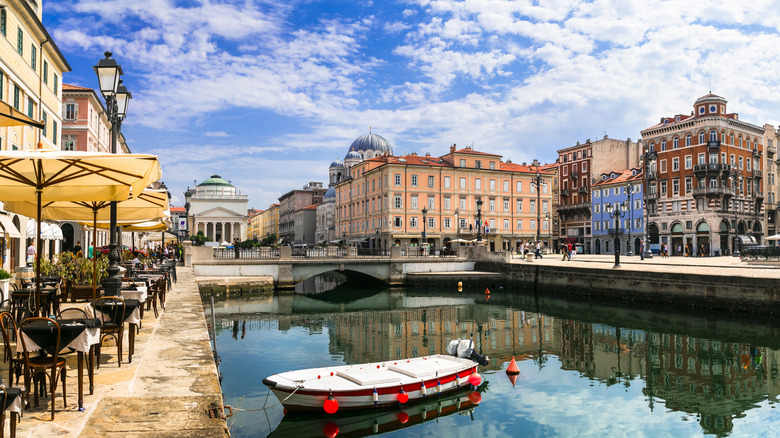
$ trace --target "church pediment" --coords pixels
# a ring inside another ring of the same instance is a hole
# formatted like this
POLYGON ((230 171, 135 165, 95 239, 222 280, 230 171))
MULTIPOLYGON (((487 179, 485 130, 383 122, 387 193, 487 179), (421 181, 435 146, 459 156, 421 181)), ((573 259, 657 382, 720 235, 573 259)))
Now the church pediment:
POLYGON ((248 217, 246 216, 222 207, 216 207, 209 210, 197 214, 194 216, 198 219, 211 218, 232 218, 245 220, 248 217))

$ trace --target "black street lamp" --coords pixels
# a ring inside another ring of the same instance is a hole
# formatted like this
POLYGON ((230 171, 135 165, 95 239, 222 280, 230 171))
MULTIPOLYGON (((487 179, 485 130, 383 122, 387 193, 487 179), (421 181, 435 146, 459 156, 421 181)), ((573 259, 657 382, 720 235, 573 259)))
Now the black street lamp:
POLYGON ((615 218, 616 227, 615 228, 615 246, 614 250, 615 256, 615 264, 612 268, 620 268, 619 234, 620 220, 621 218, 625 217, 627 209, 626 203, 624 201, 617 210, 614 208, 612 203, 607 204, 605 208, 608 214, 611 218, 615 218))
POLYGON ((480 195, 476 197, 477 211, 477 239, 475 239, 479 242, 482 241, 481 232, 482 223, 481 222, 481 209, 483 202, 480 195))
MULTIPOLYGON (((121 68, 112 57, 112 52, 106 51, 104 59, 100 60, 93 68, 98 78, 100 90, 106 102, 106 114, 111 127, 111 154, 117 154, 117 141, 121 131, 121 124, 127 113, 129 101, 132 97, 131 93, 122 84, 121 77, 123 73, 121 68)), ((110 238, 108 258, 109 258, 108 277, 103 281, 104 295, 109 296, 120 296, 122 278, 119 274, 120 270, 118 263, 120 259, 120 254, 117 242, 117 210, 116 201, 110 201, 110 238)))
POLYGON ((644 200, 643 217, 644 222, 643 231, 644 250, 642 256, 644 258, 652 258, 652 251, 650 250, 649 233, 649 213, 648 193, 650 186, 650 172, 654 171, 656 160, 656 151, 646 150, 641 158, 641 163, 644 167, 644 179, 646 183, 644 188, 643 195, 644 200), (644 217, 646 213, 646 219, 644 217))
POLYGON ((541 221, 540 215, 541 211, 540 197, 542 177, 539 169, 537 168, 536 174, 531 180, 535 185, 537 193, 537 201, 536 205, 537 215, 537 226, 536 241, 538 242, 540 241, 541 221))
POLYGON ((376 232, 375 245, 375 249, 378 250, 380 249, 380 229, 378 226, 375 231, 376 232))
POLYGON ((420 247, 421 249, 426 244, 426 240, 427 234, 426 229, 427 217, 427 213, 428 211, 426 207, 423 207, 422 212, 423 229, 422 234, 422 241, 420 247))
MULTIPOLYGON (((184 193, 185 199, 185 205, 184 203, 185 211, 185 230, 187 231, 187 235, 191 236, 190 230, 189 217, 189 212, 191 205, 191 201, 192 197, 195 193, 195 190, 188 187, 184 193)), ((194 223, 193 226, 194 228, 194 223)))
POLYGON ((459 223, 459 209, 455 208, 457 209, 454 212, 455 221, 456 233, 456 237, 457 247, 459 248, 460 241, 459 236, 459 232, 460 228, 459 223))

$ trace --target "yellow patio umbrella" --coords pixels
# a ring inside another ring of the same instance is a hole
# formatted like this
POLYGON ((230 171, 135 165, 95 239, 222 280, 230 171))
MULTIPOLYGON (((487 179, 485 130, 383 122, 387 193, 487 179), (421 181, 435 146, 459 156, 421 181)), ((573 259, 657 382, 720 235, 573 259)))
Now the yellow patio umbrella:
POLYGON ((43 129, 45 125, 41 122, 37 122, 16 109, 10 105, 0 100, 0 127, 26 126, 25 125, 43 129))
MULTIPOLYGON (((42 243, 40 236, 42 206, 46 203, 54 201, 123 201, 132 196, 136 197, 149 185, 160 178, 162 173, 156 156, 132 154, 117 155, 113 154, 47 150, 38 149, 31 151, 0 151, 0 201, 34 201, 37 206, 36 216, 38 227, 37 254, 41 255, 42 243)), ((40 274, 40 257, 36 257, 36 290, 35 311, 39 310, 40 274)))
MULTIPOLYGON (((109 227, 110 219, 110 201, 48 201, 41 206, 41 218, 45 220, 62 220, 83 221, 92 220, 93 228, 98 221, 106 221, 105 229, 109 227)), ((155 190, 146 188, 136 197, 117 203, 117 216, 124 221, 139 221, 164 216, 169 209, 168 192, 164 190, 155 190)), ((30 201, 9 201, 4 203, 5 210, 30 217, 37 215, 38 203, 30 201)), ((93 258, 93 299, 96 298, 96 282, 97 278, 96 265, 96 258, 93 258)), ((93 233, 92 248, 96 247, 96 237, 93 233)))

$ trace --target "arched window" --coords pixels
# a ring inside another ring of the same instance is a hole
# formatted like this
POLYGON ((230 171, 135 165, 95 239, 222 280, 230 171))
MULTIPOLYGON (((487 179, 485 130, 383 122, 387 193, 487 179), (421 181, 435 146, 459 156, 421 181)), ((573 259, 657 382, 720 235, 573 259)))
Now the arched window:
POLYGON ((753 149, 756 150, 757 150, 757 139, 754 139, 753 144, 753 149))
POLYGON ((722 130, 721 133, 721 140, 725 145, 727 138, 726 140, 726 135, 725 130, 722 130))
POLYGON ((743 146, 743 139, 741 135, 739 135, 738 140, 738 145, 741 149, 743 146))
POLYGON ((717 141, 717 131, 713 129, 710 131, 709 140, 710 141, 714 142, 717 141))
POLYGON ((663 139, 661 140, 660 151, 666 151, 667 142, 666 139, 663 139))
POLYGON ((673 139, 673 149, 678 149, 679 145, 679 139, 676 135, 673 139))
POLYGON ((731 133, 730 134, 730 142, 729 140, 730 145, 734 146, 735 144, 734 136, 733 132, 731 133))
POLYGON ((700 144, 704 144, 705 142, 705 135, 704 131, 700 131, 698 137, 698 143, 700 144))
POLYGON ((655 146, 654 142, 651 141, 648 146, 649 151, 654 152, 655 150, 655 146))
POLYGON ((686 147, 690 147, 692 143, 692 136, 690 133, 686 135, 685 144, 686 147))

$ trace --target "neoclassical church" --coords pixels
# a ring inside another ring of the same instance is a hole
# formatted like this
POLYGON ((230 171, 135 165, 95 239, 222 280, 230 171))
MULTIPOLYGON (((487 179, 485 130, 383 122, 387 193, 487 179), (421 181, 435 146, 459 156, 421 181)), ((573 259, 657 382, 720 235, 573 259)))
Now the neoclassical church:
POLYGON ((392 147, 388 141, 382 137, 373 133, 369 133, 360 137, 353 141, 343 161, 337 159, 330 164, 329 171, 329 186, 333 186, 347 178, 347 169, 364 160, 387 154, 393 156, 393 151, 392 147))
POLYGON ((189 220, 195 233, 201 231, 216 243, 226 242, 231 243, 235 237, 245 241, 247 233, 247 220, 248 196, 241 194, 234 185, 217 175, 213 175, 197 185, 191 200, 190 216, 189 220))

